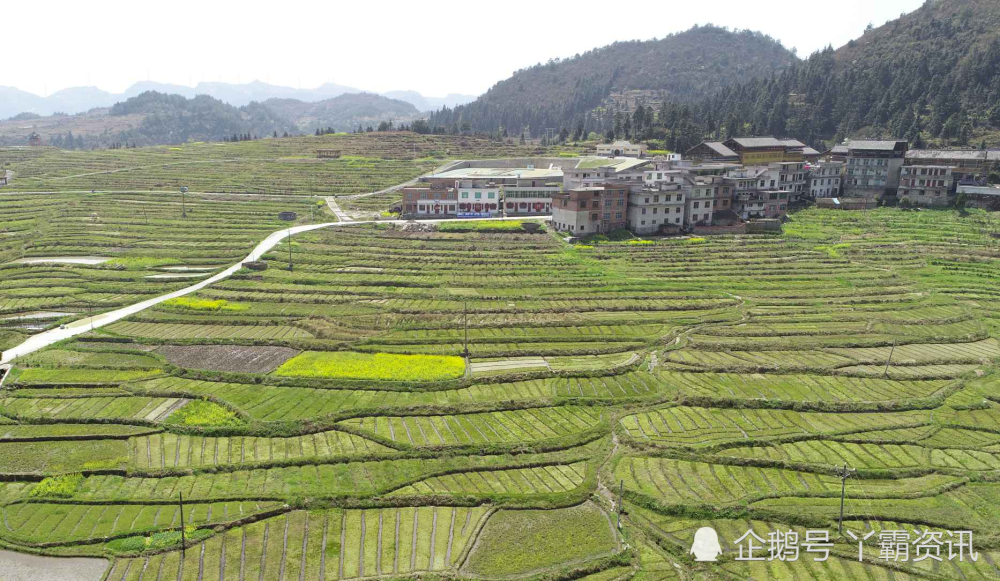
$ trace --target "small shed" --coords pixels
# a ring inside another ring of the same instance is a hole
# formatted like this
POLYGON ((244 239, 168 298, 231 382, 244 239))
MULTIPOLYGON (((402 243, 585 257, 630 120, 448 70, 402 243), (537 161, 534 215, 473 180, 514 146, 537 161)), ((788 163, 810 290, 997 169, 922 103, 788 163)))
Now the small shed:
POLYGON ((279 219, 285 221, 295 221, 297 218, 297 213, 288 211, 283 211, 278 214, 279 219))

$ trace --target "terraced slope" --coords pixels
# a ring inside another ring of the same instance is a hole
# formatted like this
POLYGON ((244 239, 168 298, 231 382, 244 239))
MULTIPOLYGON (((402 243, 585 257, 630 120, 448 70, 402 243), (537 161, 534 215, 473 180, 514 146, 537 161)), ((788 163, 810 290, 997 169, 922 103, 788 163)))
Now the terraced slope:
POLYGON ((387 226, 350 226, 296 236, 292 271, 284 243, 265 256, 268 270, 240 272, 179 302, 166 303, 18 362, 0 397, 0 453, 0 487, 0 543, 25 550, 114 557, 109 579, 346 579, 431 573, 460 578, 620 581, 628 578, 989 579, 1000 577, 1000 485, 1000 343, 999 240, 993 236, 1000 220, 988 213, 884 211, 861 214, 809 210, 797 213, 781 235, 570 246, 548 233, 406 232, 387 226), (881 531, 972 531, 978 561, 888 561, 879 558, 881 531), (738 561, 735 541, 751 527, 762 539, 777 531, 831 530, 830 559, 738 561), (716 528, 723 552, 718 563, 698 563, 688 554, 694 535, 704 525, 716 528), (837 534, 843 465, 853 470, 845 485, 844 530, 868 539, 859 563, 857 542, 837 534), (185 359, 163 354, 212 345, 211 368, 184 368, 185 359), (308 373, 280 372, 282 363, 252 364, 279 349, 281 362, 309 360, 308 373), (619 492, 624 500, 621 530, 597 528, 615 522, 619 492), (182 494, 188 548, 179 552, 182 494), (440 362, 461 363, 437 374, 440 362))

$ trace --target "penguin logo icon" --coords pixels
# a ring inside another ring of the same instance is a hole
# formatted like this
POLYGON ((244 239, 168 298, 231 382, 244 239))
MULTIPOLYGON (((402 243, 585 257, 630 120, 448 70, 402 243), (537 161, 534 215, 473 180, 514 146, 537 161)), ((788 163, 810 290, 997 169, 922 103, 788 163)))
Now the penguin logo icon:
POLYGON ((696 531, 690 554, 695 555, 695 560, 702 562, 713 562, 717 561, 717 556, 722 553, 720 543, 716 531, 710 527, 702 527, 696 531))

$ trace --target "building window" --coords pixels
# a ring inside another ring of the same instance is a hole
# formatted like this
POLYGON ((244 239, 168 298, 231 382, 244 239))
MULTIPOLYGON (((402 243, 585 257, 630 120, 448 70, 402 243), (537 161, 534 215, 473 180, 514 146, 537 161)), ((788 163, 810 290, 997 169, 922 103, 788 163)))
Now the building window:
POLYGON ((475 199, 481 199, 482 195, 482 193, 480 192, 476 192, 475 195, 475 199))
POLYGON ((641 209, 641 214, 644 215, 646 214, 646 208, 644 207, 642 208, 641 209))
POLYGON ((693 207, 697 209, 698 208, 700 207, 700 202, 698 201, 696 201, 693 203, 693 207))
POLYGON ((622 212, 616 212, 615 215, 615 219, 617 220, 621 220, 622 218, 622 212))
POLYGON ((610 220, 610 212, 605 212, 603 216, 603 219, 606 220, 610 220))
POLYGON ((611 207, 612 205, 613 200, 609 199, 606 199, 605 202, 605 207, 611 207))

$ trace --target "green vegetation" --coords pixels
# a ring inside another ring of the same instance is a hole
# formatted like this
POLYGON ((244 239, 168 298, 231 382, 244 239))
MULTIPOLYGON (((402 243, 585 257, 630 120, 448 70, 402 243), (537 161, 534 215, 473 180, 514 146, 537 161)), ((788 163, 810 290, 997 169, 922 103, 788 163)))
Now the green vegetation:
MULTIPOLYGON (((523 231, 523 225, 526 221, 516 220, 507 220, 505 221, 455 221, 442 223, 438 225, 438 231, 445 232, 518 232, 523 231)), ((539 222, 535 222, 539 227, 539 232, 545 232, 544 225, 539 222)))
POLYGON ((371 354, 351 352, 305 352, 285 362, 274 373, 281 376, 393 381, 436 381, 460 378, 466 373, 463 358, 452 356, 428 355, 404 355, 384 353, 371 354))
POLYGON ((69 474, 65 475, 46 478, 30 489, 29 496, 34 497, 68 498, 72 496, 81 484, 84 478, 81 474, 69 474))
MULTIPOLYGON (((761 531, 813 528, 836 530, 843 464, 857 471, 846 482, 845 525, 850 530, 973 529, 981 553, 1000 560, 996 533, 1000 462, 998 265, 997 216, 976 210, 911 212, 882 208, 862 213, 807 210, 793 214, 785 234, 645 241, 610 235, 583 251, 554 236, 522 232, 401 231, 380 225, 343 226, 296 235, 294 271, 279 248, 261 257, 267 270, 247 270, 186 296, 21 358, 0 396, 0 538, 5 547, 56 554, 112 556, 111 580, 130 579, 153 569, 161 578, 342 579, 432 574, 460 578, 512 575, 617 581, 632 570, 640 580, 729 574, 735 578, 885 579, 889 570, 876 560, 852 561, 858 546, 836 537, 828 570, 807 560, 746 566, 727 547, 719 564, 696 564, 688 553, 695 529, 711 523, 729 545, 752 524, 761 531), (185 525, 195 528, 184 558, 169 535, 179 528, 178 492, 183 492, 185 525), (617 533, 610 501, 622 482, 625 512, 617 533)), ((146 277, 146 273, 70 265, 9 265, 0 289, 11 302, 43 299, 48 288, 78 288, 81 275, 146 277)), ((913 562, 890 569, 894 577, 989 578, 985 558, 944 570, 913 562)), ((204 238, 186 247, 178 237, 161 248, 224 255, 204 238)), ((238 261, 260 233, 223 245, 238 261)), ((184 266, 226 265, 186 256, 184 266)), ((120 281, 98 278, 109 295, 120 281)), ((78 255, 101 256, 94 248, 81 248, 78 255)))
POLYGON ((178 424, 188 426, 221 426, 236 427, 244 423, 236 414, 222 406, 209 401, 195 400, 188 403, 170 415, 166 420, 168 424, 178 424))
POLYGON ((589 558, 613 551, 616 545, 615 535, 606 516, 590 503, 570 508, 546 511, 520 511, 502 510, 493 515, 487 522, 469 559, 468 567, 471 572, 482 575, 495 576, 523 574, 549 567, 589 558))
POLYGON ((244 311, 248 309, 248 305, 239 303, 231 303, 225 299, 211 300, 201 299, 189 297, 179 297, 167 300, 162 304, 166 307, 173 307, 181 309, 196 311, 244 311))

